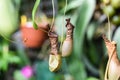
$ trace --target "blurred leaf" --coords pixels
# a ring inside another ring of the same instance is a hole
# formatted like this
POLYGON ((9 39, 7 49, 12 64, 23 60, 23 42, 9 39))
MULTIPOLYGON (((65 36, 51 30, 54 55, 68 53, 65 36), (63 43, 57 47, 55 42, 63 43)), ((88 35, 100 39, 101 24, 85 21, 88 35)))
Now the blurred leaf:
POLYGON ((35 14, 37 10, 38 5, 39 6, 41 0, 36 0, 34 7, 33 6, 32 14, 33 26, 35 29, 38 29, 38 27, 35 21, 35 17, 34 19, 35 15, 35 14))
POLYGON ((90 40, 92 39, 95 32, 95 30, 97 27, 96 23, 95 22, 91 22, 93 23, 90 23, 87 29, 87 39, 90 40))
POLYGON ((68 69, 69 71, 67 62, 66 58, 62 58, 62 63, 61 68, 61 72, 66 73, 68 73, 68 69))
POLYGON ((30 62, 28 57, 22 47, 18 46, 17 47, 17 51, 18 55, 21 59, 22 64, 21 62, 22 65, 26 65, 30 64, 30 62))
POLYGON ((94 43, 95 42, 90 41, 89 43, 89 47, 86 48, 90 48, 85 50, 88 50, 88 55, 91 60, 92 63, 97 65, 99 61, 100 58, 98 57, 100 57, 97 47, 94 43))
POLYGON ((75 29, 74 34, 74 52, 76 55, 77 56, 78 56, 82 53, 84 37, 87 26, 93 14, 95 7, 95 0, 84 0, 78 11, 79 11, 79 14, 81 15, 79 15, 77 20, 75 29))
POLYGON ((34 77, 32 77, 28 80, 36 80, 36 78, 34 77))
POLYGON ((15 10, 19 10, 20 6, 21 0, 11 0, 14 1, 15 5, 15 8, 18 8, 15 10))
POLYGON ((20 36, 21 33, 20 32, 16 32, 13 36, 13 38, 16 43, 15 42, 16 47, 15 45, 16 49, 15 54, 16 54, 20 57, 21 61, 21 65, 30 65, 30 61, 27 55, 24 47, 20 38, 21 34, 20 36))
POLYGON ((17 27, 18 23, 18 9, 14 6, 13 1, 14 0, 0 0, 0 34, 4 35, 4 36, 8 37, 16 30, 18 26, 17 27))
POLYGON ((14 72, 14 80, 28 80, 22 75, 21 71, 17 70, 14 72))
POLYGON ((90 77, 86 79, 89 80, 100 80, 94 77, 90 77))
POLYGON ((87 78, 85 69, 84 65, 80 60, 74 59, 69 66, 70 67, 68 67, 70 72, 75 79, 76 80, 86 80, 86 76, 87 78))
POLYGON ((115 32, 113 39, 113 40, 117 42, 117 53, 120 60, 120 26, 115 32))
POLYGON ((2 54, 1 58, 0 62, 1 60, 1 65, 2 65, 1 69, 6 71, 7 70, 9 61, 8 60, 9 56, 8 52, 8 48, 9 46, 6 41, 3 41, 2 46, 2 54))
POLYGON ((20 57, 16 55, 16 52, 10 51, 9 51, 7 60, 9 61, 7 62, 14 63, 20 63, 21 61, 20 57))
POLYGON ((56 31, 59 36, 63 35, 62 34, 62 27, 63 29, 63 33, 64 35, 66 30, 65 23, 66 23, 65 20, 67 16, 59 15, 56 17, 55 23, 56 27, 56 31))
POLYGON ((6 59, 1 58, 0 61, 0 69, 6 71, 8 67, 8 61, 6 61, 6 59))
POLYGON ((49 66, 47 61, 40 61, 42 62, 37 62, 35 66, 36 74, 36 80, 55 80, 54 78, 54 76, 55 78, 54 73, 50 72, 48 66, 49 66))
POLYGON ((64 76, 64 80, 74 80, 72 75, 69 74, 65 74, 64 76))
MULTIPOLYGON (((81 5, 83 0, 74 0, 70 1, 70 2, 67 6, 66 12, 72 9, 74 9, 80 6, 81 5)), ((63 12, 64 12, 65 8, 64 8, 60 11, 63 12)))
POLYGON ((19 57, 14 55, 9 55, 8 61, 11 63, 20 63, 21 61, 19 57))
POLYGON ((64 80, 64 76, 60 74, 57 74, 54 79, 55 80, 64 80))

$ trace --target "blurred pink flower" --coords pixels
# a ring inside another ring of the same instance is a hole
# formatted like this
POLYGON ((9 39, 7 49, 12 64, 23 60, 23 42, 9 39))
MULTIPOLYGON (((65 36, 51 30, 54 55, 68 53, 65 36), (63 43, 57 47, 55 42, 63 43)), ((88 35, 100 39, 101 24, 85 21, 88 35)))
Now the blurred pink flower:
POLYGON ((28 65, 28 66, 23 67, 21 71, 21 72, 25 78, 29 79, 33 74, 33 72, 32 67, 28 65))

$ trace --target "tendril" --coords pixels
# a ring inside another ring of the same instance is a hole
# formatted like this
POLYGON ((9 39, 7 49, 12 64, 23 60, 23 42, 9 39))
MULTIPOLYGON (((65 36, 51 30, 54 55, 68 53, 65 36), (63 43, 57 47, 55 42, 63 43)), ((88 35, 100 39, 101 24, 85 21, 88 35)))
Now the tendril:
POLYGON ((53 14, 52 22, 50 27, 50 31, 52 31, 54 25, 55 17, 55 9, 54 4, 54 0, 52 0, 52 2, 53 14))

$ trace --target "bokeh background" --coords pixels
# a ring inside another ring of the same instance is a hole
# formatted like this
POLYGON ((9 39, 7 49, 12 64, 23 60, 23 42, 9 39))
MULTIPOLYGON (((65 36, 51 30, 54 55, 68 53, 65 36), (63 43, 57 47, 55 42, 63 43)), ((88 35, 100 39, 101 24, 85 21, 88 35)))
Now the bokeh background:
POLYGON ((115 41, 117 42, 117 46, 118 56, 120 56, 120 26, 119 28, 120 22, 120 0, 68 0, 66 4, 66 0, 53 0, 54 1, 55 11, 55 16, 54 29, 57 33, 59 36, 59 44, 60 44, 62 36, 63 36, 63 40, 65 39, 66 31, 65 25, 66 23, 65 19, 70 18, 71 18, 71 22, 75 27, 73 37, 73 44, 74 42, 72 53, 69 57, 63 58, 62 59, 62 65, 60 69, 56 72, 51 72, 50 73, 48 64, 50 48, 50 43, 46 32, 42 30, 43 29, 47 31, 46 25, 47 23, 51 24, 52 23, 53 15, 52 0, 42 0, 41 1, 37 10, 35 17, 35 19, 39 27, 43 28, 42 29, 38 30, 34 30, 32 23, 32 10, 36 0, 0 0, 0 80, 103 80, 104 76, 105 69, 108 57, 105 45, 103 40, 102 37, 103 34, 115 41), (108 23, 108 19, 107 14, 109 17, 109 21, 108 23), (109 27, 109 23, 110 21, 110 25, 109 27))

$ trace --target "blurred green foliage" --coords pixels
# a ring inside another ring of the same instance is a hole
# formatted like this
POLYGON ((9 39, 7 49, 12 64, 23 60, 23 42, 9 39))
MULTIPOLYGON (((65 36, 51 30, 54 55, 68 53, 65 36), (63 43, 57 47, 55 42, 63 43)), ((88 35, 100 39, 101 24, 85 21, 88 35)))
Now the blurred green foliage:
MULTIPOLYGON (((96 20, 95 15, 96 10, 101 3, 100 0, 68 0, 68 2, 66 12, 64 16, 65 5, 66 6, 65 0, 58 0, 58 12, 55 19, 55 29, 59 36, 59 42, 61 41, 62 33, 62 26, 63 28, 63 35, 65 39, 66 30, 65 23, 66 25, 65 19, 67 18, 71 18, 71 23, 75 26, 74 33, 74 43, 72 55, 66 58, 63 58, 62 62, 62 66, 60 70, 59 71, 54 73, 49 71, 48 61, 49 49, 49 44, 46 42, 47 45, 43 45, 43 47, 39 50, 33 49, 30 50, 25 48, 17 41, 18 44, 13 44, 16 45, 16 49, 12 50, 10 49, 10 45, 11 43, 5 39, 1 38, 4 36, 5 37, 11 37, 13 32, 17 29, 19 29, 18 26, 19 19, 18 19, 21 15, 19 17, 19 10, 22 6, 22 3, 21 6, 20 7, 20 2, 27 4, 27 5, 29 9, 29 0, 4 0, 0 0, 0 10, 0 34, 2 35, 0 38, 0 72, 4 72, 5 73, 9 72, 9 64, 13 64, 17 63, 18 67, 14 69, 12 73, 13 75, 15 80, 26 80, 23 76, 20 71, 22 67, 29 64, 29 65, 33 66, 34 74, 31 78, 30 80, 103 80, 104 74, 104 70, 106 65, 107 57, 107 52, 103 41, 101 37, 102 34, 107 34, 107 32, 106 27, 108 30, 107 20, 106 16, 100 11, 103 11, 99 9, 98 12, 100 12, 100 15, 96 20), (37 52, 37 57, 36 55, 34 59, 32 59, 27 55, 26 54, 31 52, 32 56, 33 57, 37 52)), ((119 57, 120 59, 120 49, 119 51, 120 45, 119 35, 120 33, 120 29, 119 27, 117 28, 112 25, 111 26, 111 33, 112 37, 117 43, 117 48, 119 57)), ((32 0, 30 0, 33 4, 36 3, 32 0)), ((5 74, 0 73, 0 77, 5 74)), ((31 9, 31 13, 27 12, 27 13, 32 14, 32 10, 31 9)), ((15 39, 18 40, 19 38, 15 39)))
POLYGON ((9 50, 9 46, 8 41, 4 40, 2 41, 4 42, 0 43, 1 47, 0 45, 0 70, 7 71, 8 70, 8 66, 11 62, 11 64, 14 63, 20 64, 21 62, 21 60, 19 56, 17 56, 15 51, 11 51, 9 50))
POLYGON ((20 3, 21 0, 0 0, 0 34, 5 36, 8 37, 17 29, 18 25, 19 18, 18 17, 19 13, 20 3))
POLYGON ((45 80, 55 80, 55 74, 49 71, 48 62, 46 61, 38 61, 40 62, 36 62, 35 67, 36 71, 35 69, 36 73, 36 80, 42 79, 45 80))
POLYGON ((16 70, 14 73, 14 79, 17 80, 26 80, 26 79, 21 73, 19 70, 16 70))

